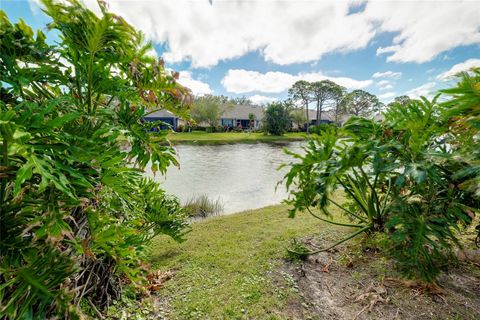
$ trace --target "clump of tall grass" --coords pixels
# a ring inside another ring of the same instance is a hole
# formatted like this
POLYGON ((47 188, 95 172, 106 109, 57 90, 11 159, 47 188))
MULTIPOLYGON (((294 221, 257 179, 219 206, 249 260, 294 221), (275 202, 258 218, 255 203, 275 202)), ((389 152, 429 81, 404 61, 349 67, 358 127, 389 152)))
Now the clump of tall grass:
POLYGON ((214 216, 218 215, 223 212, 224 206, 219 199, 215 200, 211 199, 205 194, 197 195, 190 198, 183 206, 189 217, 194 217, 205 218, 210 216, 214 216))

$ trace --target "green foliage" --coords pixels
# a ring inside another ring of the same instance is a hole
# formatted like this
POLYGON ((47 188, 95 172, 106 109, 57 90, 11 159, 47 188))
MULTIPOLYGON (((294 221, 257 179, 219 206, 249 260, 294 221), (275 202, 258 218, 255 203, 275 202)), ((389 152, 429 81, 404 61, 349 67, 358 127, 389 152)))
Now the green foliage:
POLYGON ((299 102, 304 110, 305 118, 307 119, 306 124, 306 129, 308 134, 309 130, 309 116, 308 112, 309 108, 309 103, 313 101, 311 85, 308 81, 302 80, 298 80, 300 81, 295 82, 292 86, 288 91, 289 96, 292 102, 299 102))
POLYGON ((400 96, 398 96, 394 98, 393 102, 390 103, 386 106, 390 107, 396 104, 406 105, 406 104, 410 103, 412 99, 408 96, 404 95, 400 96))
POLYGON ((367 117, 371 117, 375 113, 380 111, 382 104, 375 95, 365 91, 361 90, 354 90, 344 96, 341 102, 342 109, 344 114, 350 114, 356 116, 367 117))
MULTIPOLYGON (((450 132, 454 138, 452 139, 451 144, 458 148, 460 156, 457 160, 462 160, 463 164, 461 169, 454 174, 456 178, 464 181, 458 187, 473 193, 477 199, 480 199, 480 148, 478 147, 480 143, 480 110, 479 106, 480 96, 480 69, 472 69, 470 73, 462 73, 457 87, 441 91, 454 97, 441 105, 445 110, 445 120, 449 122, 450 128, 450 132)), ((480 243, 480 223, 476 228, 478 232, 477 242, 480 243)))
POLYGON ((345 88, 329 80, 324 80, 311 83, 311 88, 313 101, 315 101, 317 110, 316 117, 316 123, 319 124, 321 119, 323 108, 327 106, 327 104, 335 106, 340 102, 344 95, 346 90, 345 88))
POLYGON ((347 111, 343 108, 341 103, 345 96, 346 92, 345 88, 329 80, 325 80, 314 82, 310 82, 302 80, 296 82, 289 90, 289 95, 292 100, 300 103, 304 109, 303 116, 303 121, 299 115, 295 115, 295 123, 300 127, 307 123, 307 132, 310 132, 309 123, 309 102, 316 102, 316 123, 319 124, 322 118, 322 113, 327 106, 333 114, 336 122, 338 122, 339 116, 347 111))
POLYGON ((284 179, 292 195, 288 202, 293 205, 292 216, 298 211, 306 210, 322 221, 357 229, 352 234, 337 244, 363 233, 385 233, 388 238, 388 254, 395 258, 399 267, 409 276, 417 277, 433 282, 440 271, 452 257, 453 248, 460 245, 458 235, 462 228, 470 224, 479 207, 476 180, 479 176, 478 165, 478 154, 465 159, 465 153, 480 149, 478 142, 478 127, 471 126, 474 114, 479 102, 477 89, 480 79, 478 75, 474 78, 466 76, 458 88, 446 92, 456 95, 450 101, 442 104, 425 99, 393 104, 385 114, 385 120, 381 122, 355 117, 351 118, 341 129, 327 129, 312 137, 305 149, 305 155, 292 154, 297 160, 290 164, 291 169, 284 179), (338 207, 351 222, 347 223, 333 221, 330 212, 331 207, 338 207), (339 204, 332 196, 336 190, 343 190, 347 196, 348 201, 339 204), (311 207, 317 207, 322 214, 313 214, 311 207), (469 130, 456 127, 468 123, 469 130))
POLYGON ((221 115, 225 112, 224 105, 221 98, 216 96, 209 95, 200 97, 195 100, 190 113, 192 118, 197 124, 206 123, 212 128, 218 126, 221 115))
POLYGON ((301 129, 307 121, 307 119, 303 110, 299 109, 292 109, 290 113, 290 117, 291 117, 293 123, 296 124, 298 129, 301 129))
POLYGON ((317 125, 315 125, 310 127, 310 133, 314 133, 319 135, 324 131, 334 130, 338 127, 333 123, 321 123, 317 125))
POLYGON ((246 96, 236 97, 235 98, 226 96, 224 95, 218 95, 220 96, 216 96, 221 102, 222 104, 245 105, 249 105, 253 104, 251 100, 247 97, 246 96))
POLYGON ((293 239, 292 242, 287 251, 287 258, 292 261, 304 261, 309 256, 310 252, 309 248, 307 247, 296 239, 293 239))
POLYGON ((266 133, 273 135, 280 136, 284 134, 291 126, 290 110, 291 108, 289 104, 284 102, 273 102, 268 105, 265 111, 264 122, 264 128, 266 133))
POLYGON ((121 295, 123 284, 128 282, 137 287, 143 283, 146 269, 142 266, 149 241, 158 234, 167 234, 180 242, 188 229, 186 217, 177 199, 167 196, 154 181, 142 177, 147 164, 155 172, 164 173, 169 164, 177 164, 173 148, 164 145, 166 132, 149 132, 151 124, 141 120, 151 109, 161 108, 182 114, 188 101, 188 90, 175 83, 175 76, 166 72, 162 62, 145 55, 151 46, 145 43, 141 34, 119 17, 109 13, 102 4, 103 17, 98 17, 77 1, 61 2, 44 0, 45 12, 54 20, 48 27, 59 32, 60 43, 49 47, 41 31, 36 34, 22 21, 12 25, 4 12, 0 11, 0 76, 2 80, 0 110, 1 153, 0 158, 0 317, 9 319, 28 318, 72 318, 81 316, 82 312, 78 307, 94 305, 101 310, 121 295))

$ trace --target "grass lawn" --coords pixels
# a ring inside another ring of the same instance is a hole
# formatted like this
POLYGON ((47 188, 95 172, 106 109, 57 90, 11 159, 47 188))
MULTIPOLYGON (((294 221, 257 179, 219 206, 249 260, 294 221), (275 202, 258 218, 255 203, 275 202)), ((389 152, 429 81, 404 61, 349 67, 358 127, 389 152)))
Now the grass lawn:
POLYGON ((166 270, 179 268, 173 278, 167 282, 165 288, 159 293, 169 301, 170 314, 168 318, 175 319, 288 319, 288 306, 290 302, 299 300, 298 293, 291 278, 278 270, 286 255, 286 248, 292 238, 306 235, 321 234, 323 239, 337 240, 345 230, 317 220, 307 214, 302 214, 293 219, 288 218, 287 205, 278 205, 232 215, 212 218, 194 223, 192 232, 188 234, 185 242, 178 244, 165 237, 158 238, 154 243, 152 253, 152 263, 154 268, 166 270))
POLYGON ((266 142, 279 142, 286 141, 305 140, 305 133, 287 133, 282 136, 278 136, 264 135, 263 133, 235 132, 213 133, 208 133, 204 131, 195 131, 193 132, 171 133, 167 136, 169 140, 174 143, 208 144, 224 144, 241 142, 245 143, 266 142))
MULTIPOLYGON (((444 293, 444 300, 439 300, 427 293, 425 287, 402 280, 392 261, 376 250, 362 250, 366 247, 360 243, 367 238, 358 238, 330 252, 324 252, 311 257, 304 262, 286 263, 286 248, 296 236, 313 247, 321 248, 338 240, 351 230, 322 222, 305 213, 293 219, 288 218, 288 206, 277 205, 232 215, 210 218, 193 223, 191 232, 183 243, 176 243, 164 236, 156 238, 151 249, 152 270, 174 271, 174 275, 155 296, 152 319, 209 319, 320 319, 324 320, 351 319, 364 312, 358 319, 414 319, 418 317, 428 319, 480 319, 480 297, 478 293, 478 278, 480 268, 470 263, 464 263, 439 278, 439 284, 444 293), (377 304, 369 288, 377 288, 385 300, 377 304), (372 303, 376 306, 370 311, 365 311, 372 303)), ((372 248, 373 242, 365 246, 372 248)), ((468 242, 473 245, 472 239, 468 242)))

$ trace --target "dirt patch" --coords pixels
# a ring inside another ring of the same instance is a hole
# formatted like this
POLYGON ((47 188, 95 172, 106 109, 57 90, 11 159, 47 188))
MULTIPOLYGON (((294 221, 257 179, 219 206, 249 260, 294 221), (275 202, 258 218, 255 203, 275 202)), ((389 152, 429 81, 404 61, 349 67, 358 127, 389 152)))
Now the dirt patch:
POLYGON ((287 262, 281 271, 290 275, 295 281, 295 286, 298 290, 303 302, 294 306, 288 313, 296 313, 292 318, 299 319, 415 319, 480 319, 480 268, 474 264, 463 263, 458 267, 447 274, 442 274, 439 278, 439 286, 433 286, 427 287, 418 282, 401 280, 399 275, 394 271, 392 263, 382 257, 379 253, 371 252, 365 252, 352 256, 351 249, 339 247, 341 249, 310 256, 306 261, 298 262, 287 262))

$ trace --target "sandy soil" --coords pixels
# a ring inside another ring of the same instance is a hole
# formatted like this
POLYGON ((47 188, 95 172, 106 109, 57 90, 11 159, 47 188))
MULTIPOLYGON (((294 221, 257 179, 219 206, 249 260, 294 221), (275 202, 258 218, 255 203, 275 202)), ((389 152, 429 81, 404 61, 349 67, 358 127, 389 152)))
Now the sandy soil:
POLYGON ((462 262, 458 267, 439 277, 438 286, 427 287, 415 281, 401 280, 399 275, 395 272, 392 263, 385 259, 375 252, 362 252, 352 258, 350 249, 340 247, 340 249, 311 256, 305 261, 297 262, 286 262, 281 272, 289 274, 296 282, 295 286, 302 297, 303 302, 292 301, 287 312, 289 318, 300 319, 459 319, 480 319, 480 265, 469 262, 462 262))

